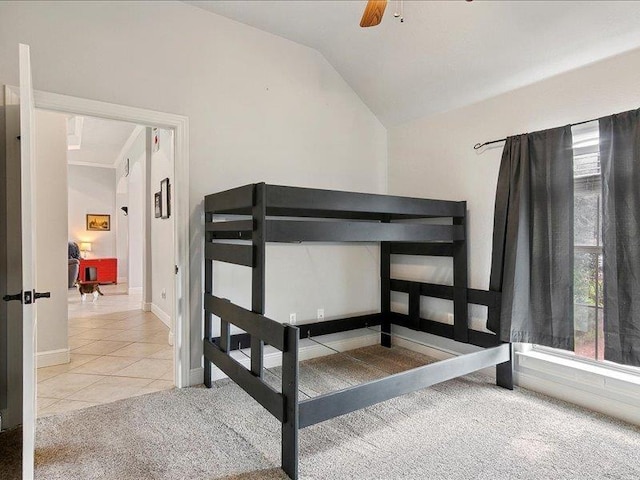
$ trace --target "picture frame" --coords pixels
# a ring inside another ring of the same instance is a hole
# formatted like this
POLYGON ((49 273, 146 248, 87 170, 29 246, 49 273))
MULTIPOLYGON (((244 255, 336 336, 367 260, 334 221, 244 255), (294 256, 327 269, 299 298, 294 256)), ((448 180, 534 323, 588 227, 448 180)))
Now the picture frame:
POLYGON ((154 127, 153 129, 152 127, 152 137, 153 145, 152 152, 158 152, 160 148, 160 146, 159 129, 154 127))
POLYGON ((168 177, 161 181, 161 191, 160 189, 161 197, 161 219, 169 219, 171 212, 171 190, 169 181, 168 177))
POLYGON ((86 231, 111 231, 110 227, 111 223, 109 214, 86 214, 86 231))
POLYGON ((162 216, 162 199, 161 192, 156 192, 154 195, 155 216, 155 218, 161 218, 162 216))

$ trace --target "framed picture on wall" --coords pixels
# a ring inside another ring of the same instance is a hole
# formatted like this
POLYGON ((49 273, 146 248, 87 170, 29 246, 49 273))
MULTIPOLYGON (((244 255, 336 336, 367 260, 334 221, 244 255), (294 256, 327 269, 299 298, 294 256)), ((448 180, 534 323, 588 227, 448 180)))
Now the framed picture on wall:
POLYGON ((162 215, 162 201, 161 192, 156 192, 154 195, 155 214, 155 218, 160 218, 162 215))
POLYGON ((91 231, 110 231, 110 215, 106 214, 86 214, 86 230, 91 231))
POLYGON ((170 218, 171 208, 171 196, 169 178, 166 178, 161 181, 161 201, 161 218, 166 219, 170 218))
POLYGON ((160 147, 159 138, 159 132, 158 128, 153 128, 152 131, 152 136, 153 146, 152 150, 154 153, 159 151, 160 147))

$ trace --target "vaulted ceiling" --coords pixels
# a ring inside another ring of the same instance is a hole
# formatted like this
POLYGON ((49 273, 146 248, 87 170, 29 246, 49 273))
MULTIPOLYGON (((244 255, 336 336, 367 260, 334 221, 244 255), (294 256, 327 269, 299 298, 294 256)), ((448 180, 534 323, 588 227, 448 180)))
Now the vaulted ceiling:
POLYGON ((390 126, 416 118, 470 104, 587 64, 640 47, 640 2, 592 1, 404 1, 404 24, 393 17, 396 1, 390 0, 381 26, 364 29, 358 26, 366 1, 336 1, 284 0, 222 1, 187 1, 193 5, 317 49, 329 61, 384 124, 390 126))

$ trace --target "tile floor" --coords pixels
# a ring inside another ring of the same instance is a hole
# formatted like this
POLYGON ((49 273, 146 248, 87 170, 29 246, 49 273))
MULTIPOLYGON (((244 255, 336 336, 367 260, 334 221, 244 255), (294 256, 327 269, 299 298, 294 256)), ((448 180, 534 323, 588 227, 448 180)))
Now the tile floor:
POLYGON ((90 295, 83 304, 76 289, 69 289, 69 344, 71 351, 71 360, 68 364, 39 368, 37 372, 37 408, 39 417, 50 415, 162 390, 173 388, 173 349, 168 343, 168 328, 153 313, 140 311, 141 295, 126 295, 126 284, 101 286, 103 294, 94 304, 90 295))

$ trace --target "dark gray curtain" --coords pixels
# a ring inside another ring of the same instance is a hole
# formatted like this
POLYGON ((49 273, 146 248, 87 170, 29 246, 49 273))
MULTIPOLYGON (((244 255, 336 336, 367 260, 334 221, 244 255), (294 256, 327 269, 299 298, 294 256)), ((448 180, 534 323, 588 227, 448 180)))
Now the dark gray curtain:
POLYGON ((501 316, 488 318, 487 326, 506 342, 525 342, 572 350, 574 345, 573 308, 573 158, 571 126, 559 128, 507 138, 500 168, 496 197, 494 224, 493 253, 490 290, 502 292, 501 316))
POLYGON ((603 201, 603 251, 605 359, 629 365, 640 366, 640 109, 599 119, 600 153, 603 201))

